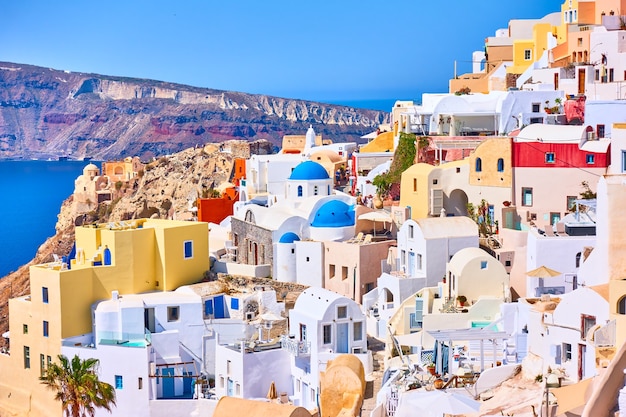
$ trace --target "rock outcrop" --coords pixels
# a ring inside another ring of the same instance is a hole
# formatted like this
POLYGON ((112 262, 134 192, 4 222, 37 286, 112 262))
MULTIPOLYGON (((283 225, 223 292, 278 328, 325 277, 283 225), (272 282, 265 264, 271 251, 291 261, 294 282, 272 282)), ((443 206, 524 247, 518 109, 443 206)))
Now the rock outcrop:
POLYGON ((35 158, 43 159, 63 157, 109 160, 131 155, 139 156, 143 160, 174 153, 199 144, 235 139, 251 140, 266 139, 278 147, 284 134, 304 134, 312 124, 317 133, 335 142, 359 141, 359 137, 376 129, 380 123, 389 123, 389 114, 384 112, 267 96, 217 90, 143 79, 136 79, 70 72, 19 64, 0 63, 0 159, 35 158))

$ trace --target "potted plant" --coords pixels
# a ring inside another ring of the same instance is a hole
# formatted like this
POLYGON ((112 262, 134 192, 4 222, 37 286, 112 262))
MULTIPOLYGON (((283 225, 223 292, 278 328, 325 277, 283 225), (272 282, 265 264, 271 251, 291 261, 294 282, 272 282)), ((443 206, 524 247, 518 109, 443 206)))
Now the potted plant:
POLYGON ((431 375, 435 375, 435 364, 431 362, 429 363, 428 363, 426 367, 428 371, 431 375))
POLYGON ((459 302, 460 306, 464 306, 467 301, 467 300, 466 296, 462 295, 458 295, 460 296, 457 296, 457 301, 459 302))

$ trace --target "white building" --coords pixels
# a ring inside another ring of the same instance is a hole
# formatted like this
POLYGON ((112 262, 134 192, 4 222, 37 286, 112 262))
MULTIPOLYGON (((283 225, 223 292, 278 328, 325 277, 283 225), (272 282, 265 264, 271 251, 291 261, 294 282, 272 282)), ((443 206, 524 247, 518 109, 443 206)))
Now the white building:
POLYGON ((319 372, 324 370, 328 361, 340 354, 349 353, 356 354, 363 363, 366 375, 372 371, 372 352, 368 351, 365 318, 357 303, 350 299, 321 288, 307 288, 298 298, 294 307, 289 313, 289 336, 283 339, 283 346, 291 353, 291 372, 293 380, 293 398, 295 404, 310 409, 318 407, 319 385, 319 372))

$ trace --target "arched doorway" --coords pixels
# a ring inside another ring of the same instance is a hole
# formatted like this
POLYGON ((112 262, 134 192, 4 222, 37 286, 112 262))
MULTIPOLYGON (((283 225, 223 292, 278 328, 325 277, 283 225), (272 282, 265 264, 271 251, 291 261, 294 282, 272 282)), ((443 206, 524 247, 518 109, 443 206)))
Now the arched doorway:
POLYGON ((448 215, 461 216, 467 216, 467 209, 468 199, 467 195, 464 191, 459 189, 455 189, 449 195, 447 203, 444 200, 444 206, 448 215))

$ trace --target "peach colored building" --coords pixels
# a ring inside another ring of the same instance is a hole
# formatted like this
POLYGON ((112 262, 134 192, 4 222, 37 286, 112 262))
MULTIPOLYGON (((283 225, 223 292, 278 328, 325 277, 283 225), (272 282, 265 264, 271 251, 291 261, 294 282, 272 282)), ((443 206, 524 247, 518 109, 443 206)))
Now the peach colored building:
POLYGON ((144 169, 144 165, 138 157, 127 157, 120 161, 108 161, 102 163, 102 170, 103 174, 109 177, 113 182, 122 181, 127 181, 137 176, 139 172, 144 169))
POLYGON ((395 245, 396 240, 385 240, 377 242, 364 243, 334 242, 324 242, 324 288, 330 290, 361 303, 363 295, 375 288, 377 280, 381 273, 381 261, 387 258, 389 247, 395 245))

